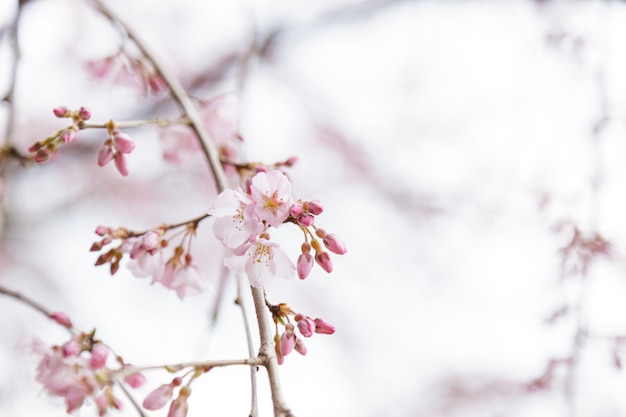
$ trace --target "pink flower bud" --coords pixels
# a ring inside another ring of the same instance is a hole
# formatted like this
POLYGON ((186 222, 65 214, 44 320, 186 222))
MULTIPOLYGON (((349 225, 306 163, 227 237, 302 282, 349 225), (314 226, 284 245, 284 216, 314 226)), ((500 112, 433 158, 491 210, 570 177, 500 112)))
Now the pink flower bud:
POLYGON ((306 206, 307 211, 313 214, 314 215, 320 215, 323 211, 323 207, 320 201, 318 200, 312 200, 307 203, 307 208, 306 206))
POLYGON ((64 357, 66 357, 77 356, 81 351, 81 347, 79 342, 74 338, 73 338, 62 346, 62 352, 64 357))
POLYGON ((81 107, 78 111, 78 116, 82 121, 90 119, 91 115, 91 114, 90 110, 85 107, 81 107))
POLYGON ((114 155, 113 150, 109 145, 105 144, 100 149, 98 153, 98 158, 97 163, 100 167, 104 167, 106 165, 113 159, 114 155))
POLYGON ((114 146, 117 151, 124 153, 130 153, 135 149, 135 144, 130 137, 125 133, 121 131, 114 131, 114 146))
POLYGON ((115 166, 119 173, 123 176, 128 176, 129 174, 126 161, 125 154, 117 152, 114 156, 114 162, 115 166))
POLYGON ((156 250, 160 247, 160 236, 159 232, 153 230, 148 232, 143 236, 142 241, 142 245, 145 250, 149 252, 156 250))
POLYGON ((306 347, 304 343, 301 339, 297 338, 296 341, 296 343, 294 349, 303 356, 306 355, 307 351, 306 347))
POLYGON ((100 343, 98 343, 92 348, 90 361, 89 365, 91 369, 100 369, 105 366, 109 351, 108 347, 100 343))
POLYGON ((148 394, 145 398, 142 405, 145 409, 150 410, 157 410, 163 408, 172 397, 173 393, 174 383, 168 384, 163 384, 158 387, 148 394))
POLYGON ((307 213, 302 215, 298 218, 298 222, 301 226, 308 227, 313 225, 315 220, 314 216, 310 214, 307 213))
POLYGON ((77 136, 76 131, 73 129, 65 129, 61 134, 61 140, 66 144, 71 142, 75 140, 77 136))
POLYGON ((331 324, 322 319, 318 318, 314 319, 315 325, 315 333, 322 334, 331 334, 335 333, 335 327, 331 324))
POLYGON ((290 215, 295 218, 297 218, 302 215, 303 211, 303 208, 301 204, 295 203, 297 204, 293 204, 290 209, 290 215))
POLYGON ((186 417, 188 410, 188 404, 187 400, 191 393, 191 389, 187 386, 181 388, 179 393, 179 397, 174 400, 171 405, 167 417, 186 417))
POLYGON ((315 321, 308 317, 305 317, 298 321, 298 328, 303 337, 311 337, 313 333, 314 333, 316 329, 316 326, 315 321))
POLYGON ((296 344, 296 337, 293 331, 286 330, 281 336, 280 345, 280 352, 282 356, 288 355, 294 348, 296 344))
POLYGON ((138 372, 133 374, 132 374, 124 378, 124 380, 127 384, 133 388, 138 388, 142 386, 146 383, 147 379, 146 378, 142 373, 138 372))
POLYGON ((297 162, 298 158, 297 156, 292 156, 285 161, 285 165, 289 167, 293 166, 296 162, 297 162))
POLYGON ((315 260, 326 272, 331 273, 333 269, 333 267, 332 262, 328 253, 326 252, 320 252, 315 255, 315 260))
POLYGON ((336 254, 342 255, 346 253, 347 249, 344 243, 337 235, 333 234, 328 234, 323 237, 323 242, 327 249, 336 254))
POLYGON ((67 107, 65 106, 60 106, 53 109, 53 111, 54 115, 58 118, 63 118, 67 116, 68 112, 69 112, 67 107))
POLYGON ((104 236, 108 234, 110 232, 110 228, 101 225, 96 227, 95 233, 100 236, 104 236))
POLYGON ((313 257, 310 253, 306 252, 301 254, 298 258, 297 263, 297 271, 299 279, 305 279, 310 273, 312 269, 313 265, 313 257))
POLYGON ((60 312, 55 312, 50 315, 50 319, 51 318, 59 324, 64 326, 68 328, 72 328, 74 326, 73 325, 69 317, 69 316, 64 313, 60 312))
POLYGON ((36 153, 34 158, 35 162, 40 163, 46 161, 49 157, 49 155, 47 151, 43 149, 39 149, 36 153))

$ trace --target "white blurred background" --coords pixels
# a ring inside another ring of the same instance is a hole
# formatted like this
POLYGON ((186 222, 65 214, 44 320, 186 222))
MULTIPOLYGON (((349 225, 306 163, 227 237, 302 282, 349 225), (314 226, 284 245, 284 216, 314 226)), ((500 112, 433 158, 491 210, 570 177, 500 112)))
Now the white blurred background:
MULTIPOLYGON (((308 356, 290 355, 280 369, 287 401, 298 416, 618 417, 626 414, 626 376, 614 363, 620 356, 619 337, 626 336, 626 271, 624 259, 626 197, 626 3, 619 1, 410 1, 390 0, 292 1, 110 0, 106 2, 125 19, 200 98, 232 91, 240 96, 244 158, 272 163, 296 155, 300 160, 290 172, 296 196, 320 199, 326 206, 319 225, 343 237, 349 254, 334 258, 335 271, 328 276, 317 267, 307 281, 274 281, 267 289, 269 300, 335 323, 337 334, 307 339, 308 356), (597 233, 610 244, 610 256, 595 255, 586 273, 564 274, 562 249, 570 243, 575 226, 586 239, 597 233), (254 35, 268 47, 248 61, 244 78, 240 72, 242 58, 254 35), (554 359, 558 364, 542 389, 532 389, 554 359)), ((228 284, 215 326, 210 318, 215 305, 214 292, 181 302, 173 293, 135 278, 124 268, 112 278, 105 268, 93 268, 96 256, 89 252, 96 225, 123 226, 137 230, 196 217, 207 209, 215 195, 206 167, 200 156, 177 166, 163 162, 156 127, 128 130, 138 144, 129 161, 131 175, 124 180, 112 167, 97 168, 95 155, 103 139, 98 132, 85 132, 54 161, 24 169, 12 163, 4 182, 5 225, 2 236, 0 285, 25 293, 53 310, 65 310, 82 328, 92 329, 131 364, 149 365, 193 360, 246 357, 246 346, 233 281, 228 284)), ((58 105, 90 107, 95 121, 177 116, 172 103, 140 95, 135 89, 90 77, 83 63, 113 53, 118 45, 114 30, 84 2, 64 0, 29 0, 24 6, 20 32, 21 54, 16 91, 18 135, 12 140, 24 149, 64 125, 50 113, 58 105)), ((6 297, 0 299, 0 416, 65 416, 62 400, 48 397, 34 380, 37 358, 23 353, 33 336, 52 344, 64 342, 67 334, 28 308, 6 297)), ((194 383, 189 416, 245 416, 250 406, 247 368, 216 369, 194 383)), ((195 254, 210 281, 217 283, 221 253, 208 221, 201 223, 195 254)), ((297 257, 297 233, 283 228, 275 236, 297 257)), ((16 1, 0 0, 0 20, 4 26, 14 17, 16 1)), ((9 74, 11 55, 6 39, 0 46, 0 74, 9 74)), ((260 375, 261 416, 271 415, 264 375, 260 375)), ((137 398, 172 377, 155 371, 137 398)), ((8 88, 7 76, 2 76, 0 95, 8 88)), ((95 409, 84 408, 79 415, 95 415, 95 409)), ((129 406, 120 415, 134 415, 129 406)))

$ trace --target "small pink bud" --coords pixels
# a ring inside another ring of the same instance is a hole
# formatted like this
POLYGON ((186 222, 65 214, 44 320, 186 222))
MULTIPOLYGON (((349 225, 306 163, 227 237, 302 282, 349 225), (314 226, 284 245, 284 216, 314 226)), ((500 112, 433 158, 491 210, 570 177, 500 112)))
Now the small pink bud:
POLYGON ((316 329, 316 326, 315 321, 308 317, 305 317, 298 321, 298 328, 303 337, 311 337, 313 333, 314 333, 316 329))
POLYGON ((297 156, 292 156, 285 161, 285 165, 289 167, 293 166, 296 162, 297 162, 298 158, 297 156))
POLYGON ((49 157, 49 155, 47 151, 43 149, 39 149, 36 153, 34 158, 35 162, 40 163, 46 161, 49 157))
POLYGON ((163 384, 149 393, 145 398, 142 405, 145 409, 150 410, 157 410, 163 408, 172 397, 173 393, 174 383, 168 384, 163 384))
POLYGON ((303 356, 306 355, 307 351, 306 347, 304 343, 301 339, 297 338, 296 341, 296 343, 294 349, 303 356))
POLYGON ((161 76, 157 75, 150 75, 148 78, 148 84, 152 91, 156 93, 164 92, 167 88, 167 84, 161 76))
POLYGON ((167 417, 186 417, 188 410, 188 404, 187 400, 191 393, 191 388, 185 386, 180 389, 179 396, 171 404, 167 417))
POLYGON ((71 142, 75 140, 77 136, 76 131, 73 129, 65 129, 61 134, 61 140, 66 144, 71 142))
POLYGON ((320 252, 315 255, 315 260, 326 272, 331 273, 333 269, 333 267, 332 262, 328 253, 326 252, 320 252))
POLYGON ((146 378, 142 373, 138 372, 133 374, 132 374, 125 377, 124 380, 127 384, 133 388, 138 388, 142 386, 146 383, 147 379, 146 378))
POLYGON ((297 263, 297 271, 299 279, 305 279, 310 273, 312 269, 314 260, 312 255, 307 252, 301 254, 298 258, 297 263))
POLYGON ((110 145, 105 144, 100 149, 98 153, 98 158, 97 162, 100 167, 104 167, 106 165, 112 160, 114 156, 113 150, 110 145))
POLYGON ((114 131, 114 146, 117 151, 124 153, 130 153, 135 149, 135 144, 130 137, 125 133, 121 131, 114 131))
POLYGON ((96 227, 95 233, 100 236, 104 236, 108 234, 110 232, 110 228, 101 225, 96 227))
POLYGON ((67 357, 76 356, 81 352, 81 348, 80 344, 77 340, 73 338, 62 346, 62 352, 64 357, 67 357))
POLYGON ((54 115, 58 118, 63 118, 67 116, 69 112, 67 107, 65 106, 60 106, 53 109, 53 111, 54 115))
POLYGON ((60 312, 55 312, 50 315, 51 318, 59 324, 71 329, 73 325, 69 317, 69 316, 64 313, 60 312))
POLYGON ((117 152, 114 156, 114 162, 115 166, 119 173, 123 176, 128 176, 129 174, 126 161, 125 154, 117 152))
POLYGON ((314 216, 310 214, 306 213, 305 213, 298 218, 298 222, 301 226, 308 227, 313 225, 315 220, 314 216))
POLYGON ((142 245, 145 250, 149 252, 158 249, 160 246, 160 236, 159 232, 153 230, 148 232, 143 236, 142 241, 142 245))
POLYGON ((346 253, 347 249, 344 243, 337 235, 333 234, 328 234, 323 237, 323 242, 327 249, 336 254, 342 255, 346 253))
POLYGON ((302 215, 303 211, 303 208, 301 204, 293 204, 290 209, 290 215, 295 218, 297 218, 302 215))
POLYGON ((78 117, 82 120, 89 120, 91 116, 91 114, 90 110, 85 107, 81 107, 78 111, 78 117))
POLYGON ((296 344, 296 337, 293 331, 286 330, 282 335, 280 341, 280 353, 284 356, 288 355, 294 348, 296 344))
POLYGON ((100 369, 105 366, 109 351, 108 347, 100 343, 98 343, 92 348, 90 361, 89 365, 91 369, 100 369))
POLYGON ((331 324, 322 319, 318 318, 314 319, 315 325, 315 333, 322 334, 331 334, 335 333, 335 327, 331 324))
POLYGON ((322 203, 318 200, 313 200, 306 203, 306 210, 314 215, 318 215, 322 213, 323 212, 323 208, 322 203))

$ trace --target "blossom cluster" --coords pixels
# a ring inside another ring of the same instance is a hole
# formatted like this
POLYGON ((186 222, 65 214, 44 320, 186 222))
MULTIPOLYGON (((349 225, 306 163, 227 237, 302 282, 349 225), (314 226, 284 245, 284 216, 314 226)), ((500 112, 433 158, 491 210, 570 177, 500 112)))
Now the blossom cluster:
POLYGON ((300 335, 306 338, 311 337, 314 333, 331 335, 335 333, 335 326, 320 318, 315 318, 299 313, 294 312, 287 304, 282 303, 277 305, 270 305, 269 307, 276 325, 276 331, 274 337, 274 341, 277 358, 279 364, 283 364, 285 357, 294 350, 302 355, 306 355, 307 351, 306 347, 302 339, 295 333, 296 327, 300 335), (285 327, 281 335, 278 326, 280 324, 285 327), (292 323, 291 318, 295 321, 295 325, 292 323))
POLYGON ((47 160, 57 152, 62 145, 70 143, 76 139, 78 131, 84 122, 90 119, 92 113, 86 107, 82 107, 77 110, 70 110, 64 106, 53 108, 54 115, 58 118, 67 118, 73 120, 70 125, 56 132, 42 141, 38 141, 28 148, 29 152, 35 153, 34 160, 39 163, 47 160))
MULTIPOLYGON (((60 106, 52 110, 54 115, 59 118, 68 118, 72 120, 72 124, 56 132, 42 141, 38 141, 29 147, 28 151, 34 153, 34 161, 40 163, 46 161, 57 152, 62 145, 73 142, 77 137, 77 132, 88 126, 84 123, 91 118, 91 111, 85 107, 82 107, 77 110, 71 111, 65 106, 60 106)), ((118 129, 114 121, 110 119, 104 126, 107 130, 107 137, 103 145, 99 150, 97 160, 98 165, 102 167, 113 161, 116 168, 123 177, 129 175, 126 159, 126 155, 132 152, 135 148, 135 144, 128 134, 118 129)))
POLYGON ((328 251, 338 254, 346 254, 346 247, 339 237, 333 234, 329 234, 315 225, 315 217, 324 211, 320 201, 295 201, 292 195, 291 185, 287 177, 280 169, 257 172, 247 184, 246 191, 240 188, 225 190, 216 197, 208 213, 216 218, 213 227, 216 238, 226 247, 232 249, 232 254, 223 262, 233 273, 245 273, 253 287, 263 287, 275 277, 291 278, 297 270, 298 275, 302 280, 308 276, 315 262, 327 272, 332 272, 333 266, 328 251), (279 228, 284 223, 296 224, 304 234, 304 242, 301 247, 301 253, 295 265, 278 243, 270 240, 269 228, 279 228), (311 255, 311 249, 315 250, 315 255, 311 255))
POLYGON ((196 223, 192 222, 187 225, 186 232, 178 245, 174 247, 173 252, 165 251, 169 244, 169 240, 164 238, 165 228, 156 228, 140 234, 132 233, 123 228, 113 228, 102 226, 96 227, 96 233, 103 238, 92 244, 91 251, 99 251, 116 240, 120 242, 118 245, 101 254, 96 261, 95 266, 109 264, 112 276, 118 271, 121 260, 127 255, 130 259, 127 266, 137 278, 152 277, 152 284, 157 283, 169 289, 174 290, 180 299, 204 292, 208 287, 206 279, 199 269, 193 263, 193 257, 185 247, 195 233, 196 223))
POLYGON ((117 364, 121 366, 116 369, 107 366, 110 349, 103 343, 94 339, 94 332, 78 334, 62 345, 56 345, 48 348, 41 344, 35 344, 34 352, 43 355, 37 367, 36 380, 42 384, 47 392, 51 395, 64 398, 67 412, 71 413, 80 408, 89 400, 94 402, 100 416, 105 415, 109 409, 121 409, 122 403, 113 392, 113 384, 120 379, 132 388, 140 388, 146 381, 145 376, 128 365, 119 356, 115 357, 117 364))

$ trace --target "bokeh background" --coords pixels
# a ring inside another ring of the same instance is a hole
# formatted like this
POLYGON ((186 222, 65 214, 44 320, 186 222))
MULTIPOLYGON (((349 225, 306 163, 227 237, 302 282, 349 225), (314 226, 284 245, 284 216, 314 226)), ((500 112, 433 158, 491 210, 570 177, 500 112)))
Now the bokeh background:
MULTIPOLYGON (((228 92, 240 98, 241 159, 272 162, 298 155, 299 161, 290 171, 295 193, 305 199, 319 198, 327 208, 318 223, 346 240, 349 253, 334 259, 335 271, 328 276, 317 267, 307 281, 274 281, 267 289, 269 299, 335 323, 336 335, 307 339, 308 356, 290 355, 280 370, 287 400, 298 416, 616 417, 626 415, 626 377, 619 367, 626 333, 626 271, 624 257, 626 197, 626 3, 619 1, 455 1, 345 0, 294 1, 110 0, 106 2, 128 22, 196 97, 209 98, 228 92)), ((132 276, 125 268, 112 278, 105 269, 92 267, 96 256, 89 252, 96 225, 123 226, 138 230, 192 218, 206 211, 216 195, 204 161, 193 154, 178 165, 163 161, 158 127, 128 129, 138 146, 129 159, 131 175, 122 179, 111 166, 96 167, 96 154, 104 138, 103 132, 85 131, 53 161, 26 169, 8 162, 3 179, 4 223, 0 259, 0 284, 28 295, 52 309, 66 311, 83 328, 92 329, 130 363, 143 365, 246 356, 245 339, 233 281, 227 281, 221 302, 216 306, 222 250, 212 237, 210 220, 201 224, 194 254, 215 290, 182 302, 172 293, 132 276)), ((58 105, 90 107, 95 121, 175 117, 178 111, 166 96, 143 95, 134 86, 88 73, 86 63, 113 54, 120 43, 116 31, 85 2, 64 0, 25 1, 19 35, 21 50, 15 94, 17 129, 10 141, 22 150, 65 125, 50 113, 58 105)), ((62 400, 48 397, 34 380, 37 358, 26 352, 34 336, 52 344, 64 342, 67 334, 29 308, 3 296, 0 301, 0 416, 65 416, 62 400)), ((195 383, 189 416, 243 416, 249 409, 248 370, 242 367, 213 370, 195 383)), ((4 30, 0 50, 0 95, 10 87, 11 49, 4 30)), ((275 235, 295 258, 299 247, 297 232, 283 228, 275 235)), ((0 1, 0 24, 6 26, 15 16, 17 1, 0 1)), ((137 398, 172 377, 155 371, 137 398)), ((261 374, 261 415, 271 415, 267 391, 261 374)), ((1 123, 7 124, 8 106, 3 102, 1 123)), ((128 406, 119 415, 136 415, 128 406)), ((96 415, 88 407, 80 415, 96 415)))

